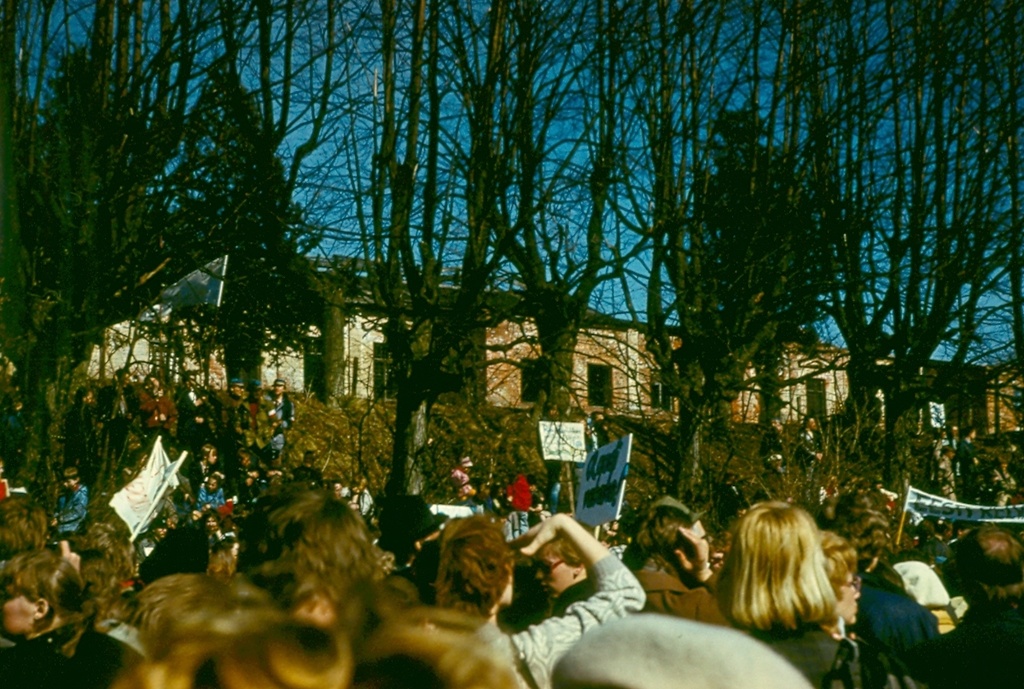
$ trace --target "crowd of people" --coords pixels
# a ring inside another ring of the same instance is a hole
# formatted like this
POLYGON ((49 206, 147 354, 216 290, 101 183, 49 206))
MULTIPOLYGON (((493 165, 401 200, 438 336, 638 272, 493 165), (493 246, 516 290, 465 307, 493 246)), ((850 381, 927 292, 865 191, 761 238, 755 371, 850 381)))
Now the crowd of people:
MULTIPOLYGON (((1007 526, 923 520, 897 544, 893 495, 870 485, 753 503, 737 499, 704 515, 673 496, 652 496, 615 523, 583 525, 532 475, 516 473, 498 488, 475 478, 470 456, 452 461, 449 510, 430 506, 421 495, 374 496, 364 480, 352 483, 324 475, 313 451, 286 468, 281 459, 295 410, 280 380, 270 394, 236 379, 216 403, 189 379, 174 396, 152 377, 138 391, 126 383, 80 400, 106 399, 112 412, 89 433, 65 423, 68 458, 60 473, 63 491, 54 508, 30 490, 0 496, 0 677, 4 687, 173 687, 545 689, 689 687, 872 688, 1024 686, 1018 654, 1024 647, 1024 545, 1007 526), (155 506, 154 516, 136 537, 113 508, 90 497, 89 480, 99 480, 89 445, 128 447, 126 466, 135 468, 158 439, 191 449, 177 488, 155 506), (130 431, 109 422, 118 417, 149 431, 148 444, 132 449, 130 431)), ((808 422, 790 456, 781 442, 765 442, 767 471, 812 473, 823 460, 820 430, 808 422)), ((952 482, 965 470, 949 463, 952 482)))
MULTIPOLYGON (((762 502, 742 511, 729 530, 708 533, 701 514, 665 495, 644 506, 617 533, 580 524, 568 513, 533 515, 527 531, 511 535, 494 513, 446 519, 418 496, 381 497, 372 519, 360 514, 358 501, 298 469, 287 481, 263 493, 237 522, 220 519, 178 523, 164 515, 135 543, 114 512, 89 504, 80 527, 68 532, 29 494, 14 494, 0 501, 0 549, 3 619, 0 673, 5 686, 130 687, 630 687, 939 687, 1020 686, 1024 674, 1016 658, 1024 643, 1024 622, 1018 608, 1024 588, 1024 550, 1016 534, 999 525, 923 522, 908 550, 892 545, 892 512, 885 495, 871 489, 846 492, 811 512, 792 502, 762 502)), ((208 454, 195 470, 215 473, 216 460, 208 454)))

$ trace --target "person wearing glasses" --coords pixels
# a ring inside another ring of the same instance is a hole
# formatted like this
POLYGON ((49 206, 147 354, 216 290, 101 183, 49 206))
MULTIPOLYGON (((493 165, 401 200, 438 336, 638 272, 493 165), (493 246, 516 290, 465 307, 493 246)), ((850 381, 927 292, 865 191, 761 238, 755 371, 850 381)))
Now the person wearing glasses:
POLYGON ((572 544, 566 539, 558 538, 547 543, 539 549, 535 557, 538 567, 537 576, 549 599, 549 616, 558 617, 563 616, 571 604, 589 598, 595 591, 593 580, 589 579, 584 561, 572 544))

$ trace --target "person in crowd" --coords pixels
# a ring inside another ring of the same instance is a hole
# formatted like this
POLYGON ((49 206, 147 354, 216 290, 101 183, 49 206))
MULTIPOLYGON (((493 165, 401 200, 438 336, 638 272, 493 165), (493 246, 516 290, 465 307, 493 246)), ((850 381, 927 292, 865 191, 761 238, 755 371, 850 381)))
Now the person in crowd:
POLYGON ((268 592, 279 605, 297 618, 327 628, 356 624, 351 617, 360 613, 352 607, 359 602, 359 591, 380 582, 387 573, 384 554, 375 544, 364 521, 347 505, 325 490, 285 489, 276 494, 269 494, 257 502, 240 531, 239 572, 268 592))
POLYGON ((732 543, 721 572, 717 590, 720 609, 733 626, 746 631, 770 646, 798 668, 814 687, 826 687, 832 677, 840 647, 830 632, 836 625, 837 601, 826 569, 820 534, 811 516, 805 510, 787 503, 769 502, 756 505, 736 522, 732 543))
POLYGON ((197 496, 195 509, 202 511, 216 511, 225 507, 227 503, 222 485, 222 475, 217 472, 214 472, 207 476, 204 482, 200 487, 197 496))
POLYGON ((395 561, 394 568, 387 581, 389 586, 409 603, 433 604, 435 599, 434 590, 439 555, 437 540, 446 521, 445 515, 433 514, 421 495, 391 496, 382 500, 378 523, 380 534, 377 545, 381 550, 393 554, 395 561))
POLYGON ((569 606, 579 601, 588 599, 595 593, 594 582, 588 577, 585 563, 570 542, 558 537, 542 546, 533 558, 538 564, 537 576, 548 597, 548 616, 559 617, 565 614, 569 606))
POLYGON ((78 568, 95 612, 93 626, 96 631, 110 636, 134 651, 131 655, 143 653, 135 629, 128 623, 133 611, 133 596, 136 579, 136 564, 135 551, 130 540, 130 534, 125 526, 108 519, 92 522, 84 535, 77 541, 75 552, 79 559, 78 568))
POLYGON ((785 449, 783 443, 783 425, 781 419, 774 417, 763 433, 760 448, 760 455, 764 466, 770 475, 785 475, 787 468, 785 457, 785 449))
POLYGON ((533 505, 531 485, 525 474, 520 473, 506 489, 507 503, 509 507, 509 512, 505 520, 504 529, 507 540, 512 540, 521 536, 529 530, 529 513, 533 505))
POLYGON ((209 539, 204 529, 184 525, 177 528, 168 529, 165 537, 158 541, 150 554, 139 566, 139 578, 147 587, 162 578, 170 575, 182 573, 205 573, 209 562, 209 539))
POLYGON ((259 465, 253 462, 252 454, 248 448, 240 447, 237 451, 237 469, 238 477, 234 486, 234 494, 238 496, 241 505, 250 505, 266 492, 269 485, 259 465))
POLYGON ((930 566, 942 565, 949 559, 950 551, 948 544, 939 535, 939 526, 934 519, 924 518, 917 526, 915 531, 917 543, 914 549, 915 554, 923 561, 930 566))
POLYGON ((647 600, 643 611, 673 615, 711 624, 727 625, 709 586, 713 575, 710 560, 710 548, 700 516, 678 500, 665 496, 653 503, 641 516, 633 539, 626 548, 623 560, 632 569, 645 591, 647 600))
POLYGON ((190 470, 188 476, 191 490, 198 492, 205 482, 212 474, 220 472, 219 453, 217 447, 212 444, 208 443, 201 446, 200 450, 197 456, 197 460, 189 462, 190 470))
POLYGON ((245 444, 260 460, 274 459, 269 449, 273 432, 273 408, 270 401, 263 393, 262 381, 258 379, 252 379, 249 383, 247 396, 244 403, 245 408, 248 412, 248 419, 245 431, 245 444))
POLYGON ((366 639, 358 653, 352 689, 378 689, 386 687, 433 687, 437 689, 515 689, 519 686, 516 675, 494 648, 480 643, 475 633, 479 621, 471 616, 432 607, 405 610, 400 617, 388 619, 366 639))
POLYGON ((51 524, 54 528, 58 536, 64 538, 76 533, 81 529, 86 519, 89 503, 89 489, 80 481, 78 470, 74 467, 66 467, 63 471, 63 491, 58 500, 57 509, 51 524))
POLYGON ((179 641, 195 636, 202 637, 212 622, 231 622, 232 618, 252 620, 253 616, 266 612, 277 619, 284 615, 276 608, 266 592, 237 579, 226 582, 200 572, 170 574, 149 583, 138 592, 130 625, 136 629, 143 654, 148 659, 162 658, 169 654, 179 641))
POLYGON ((469 456, 464 456, 459 461, 457 465, 450 471, 450 481, 454 494, 454 499, 456 503, 463 503, 468 500, 475 494, 475 490, 471 482, 471 478, 469 472, 473 466, 473 462, 469 456))
POLYGON ((212 687, 258 689, 350 689, 353 664, 350 646, 343 637, 287 618, 270 610, 243 611, 227 617, 216 618, 210 615, 194 624, 191 636, 180 639, 161 655, 138 664, 118 680, 115 689, 206 689, 212 687))
POLYGON ((576 643, 584 632, 606 622, 640 610, 644 602, 643 590, 629 570, 588 531, 568 515, 559 513, 542 522, 511 544, 506 543, 499 524, 482 515, 451 521, 442 534, 440 566, 436 583, 437 603, 440 607, 453 609, 476 616, 487 622, 478 629, 479 638, 501 653, 508 666, 516 669, 522 687, 550 688, 551 670, 558 659, 576 643), (575 548, 594 582, 596 593, 590 598, 571 605, 562 617, 552 617, 510 636, 503 635, 496 625, 499 612, 512 602, 514 549, 531 558, 542 546, 557 538, 566 539, 575 548))
POLYGON ((323 476, 321 471, 316 465, 316 452, 312 450, 306 450, 303 455, 302 464, 294 469, 292 473, 292 480, 302 485, 307 488, 314 489, 323 487, 323 476))
POLYGON ((225 536, 220 515, 213 509, 205 509, 200 512, 198 522, 201 526, 207 538, 208 544, 211 549, 216 545, 224 540, 225 536))
POLYGON ((821 536, 821 543, 825 559, 825 568, 837 600, 835 624, 830 630, 836 638, 847 638, 847 629, 852 629, 856 621, 862 581, 857 573, 857 554, 855 548, 844 538, 830 531, 822 531, 821 536))
POLYGON ((3 569, 0 590, 3 600, 3 626, 5 634, 18 640, 14 647, 0 652, 0 676, 5 687, 108 687, 124 666, 130 663, 134 654, 131 649, 108 635, 97 632, 93 627, 95 613, 93 601, 87 596, 83 579, 72 563, 60 554, 44 549, 20 554, 11 559, 3 569))
POLYGON ((100 444, 102 455, 112 458, 115 466, 119 466, 128 449, 131 428, 139 412, 137 394, 129 369, 121 368, 116 371, 113 378, 108 384, 101 387, 97 395, 98 419, 102 425, 100 444))
POLYGON ((364 477, 359 479, 354 490, 351 491, 350 503, 351 507, 367 522, 369 522, 374 512, 375 502, 369 488, 367 479, 364 477))
POLYGON ((174 437, 177 427, 177 409, 171 396, 164 386, 161 380, 155 375, 149 375, 143 388, 139 393, 139 411, 145 429, 151 433, 158 432, 164 437, 165 442, 174 437))
POLYGON ((211 546, 210 555, 207 571, 207 575, 222 582, 230 583, 237 571, 238 539, 232 536, 227 536, 211 546))
POLYGON ((269 396, 270 408, 267 413, 271 424, 271 437, 269 445, 270 458, 279 457, 284 450, 287 431, 292 427, 295 417, 295 410, 294 405, 286 391, 286 381, 281 378, 276 378, 273 384, 272 390, 269 396))
POLYGON ((809 415, 805 420, 798 436, 795 454, 798 462, 803 469, 809 471, 821 461, 824 453, 823 442, 817 419, 809 415))
POLYGON ((15 390, 5 395, 0 411, 0 457, 4 458, 6 471, 9 481, 18 482, 25 481, 21 474, 25 462, 25 447, 28 437, 28 426, 25 418, 24 403, 19 392, 15 390))
POLYGON ((900 574, 907 592, 914 600, 929 610, 937 619, 940 634, 951 631, 959 621, 959 615, 952 603, 950 595, 937 572, 928 564, 922 561, 908 560, 893 564, 894 569, 900 574))
POLYGON ((748 689, 811 689, 811 684, 796 668, 764 644, 736 630, 658 614, 632 616, 611 621, 587 633, 555 666, 552 682, 554 689, 748 689))
POLYGON ((220 446, 227 455, 237 453, 240 448, 249 448, 246 439, 246 433, 251 422, 246 403, 245 386, 244 379, 234 377, 229 380, 227 388, 220 395, 219 402, 220 418, 219 426, 221 433, 220 446))
POLYGON ((889 515, 880 502, 883 498, 874 491, 845 493, 837 502, 832 518, 827 520, 824 526, 849 540, 856 550, 858 557, 858 570, 862 583, 858 619, 853 630, 859 639, 864 639, 890 657, 905 661, 905 653, 915 645, 939 635, 938 626, 934 615, 906 594, 902 579, 890 564, 892 532, 889 515))
POLYGON ((969 606, 964 618, 956 628, 940 637, 928 640, 910 651, 908 663, 931 689, 965 689, 979 687, 1024 686, 1024 665, 1019 661, 1024 649, 1024 616, 1020 611, 1024 589, 1024 547, 1014 535, 1001 526, 986 524, 971 531, 953 546, 953 562, 969 606))
POLYGON ((214 443, 213 420, 215 416, 210 397, 206 390, 200 387, 196 374, 186 371, 181 375, 181 385, 174 403, 178 413, 177 440, 194 457, 204 445, 214 443))
POLYGON ((967 427, 962 430, 953 459, 953 468, 957 491, 961 501, 971 502, 977 498, 977 487, 979 465, 978 450, 976 445, 977 431, 972 427, 967 427))
POLYGON ((809 416, 805 420, 796 440, 793 456, 796 464, 803 473, 804 485, 802 499, 805 505, 816 506, 821 500, 820 494, 822 487, 821 483, 823 476, 821 465, 824 455, 824 443, 818 422, 816 418, 809 416))
POLYGON ((1011 458, 1017 448, 1013 448, 1008 452, 1002 453, 997 457, 989 479, 989 485, 993 498, 994 505, 1002 507, 1019 502, 1021 498, 1016 478, 1011 467, 1011 458))
POLYGON ((44 507, 31 497, 23 494, 13 494, 0 501, 0 570, 3 563, 21 553, 44 548, 49 534, 50 520, 44 507))
POLYGON ((956 451, 952 445, 945 444, 939 448, 937 454, 936 481, 938 489, 940 495, 954 501, 957 501, 957 488, 954 467, 956 451))

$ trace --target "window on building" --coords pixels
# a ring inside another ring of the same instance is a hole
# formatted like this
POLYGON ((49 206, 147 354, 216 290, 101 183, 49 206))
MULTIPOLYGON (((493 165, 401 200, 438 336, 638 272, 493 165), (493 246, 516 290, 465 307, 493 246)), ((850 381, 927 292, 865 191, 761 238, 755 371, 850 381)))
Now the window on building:
POLYGON ((373 391, 374 399, 393 399, 395 395, 394 382, 391 370, 392 360, 388 343, 373 343, 373 391))
POLYGON ((537 401, 544 386, 544 374, 539 362, 535 359, 525 359, 520 363, 521 384, 520 393, 521 401, 525 403, 532 403, 537 401))
POLYGON ((612 403, 612 372, 610 366, 602 364, 588 364, 587 375, 587 397, 589 406, 610 407, 612 403))
POLYGON ((650 388, 650 406, 655 409, 667 410, 671 411, 673 407, 672 397, 663 381, 660 374, 656 373, 652 373, 650 388))
POLYGON ((807 415, 820 420, 827 416, 827 409, 825 389, 825 380, 813 378, 807 380, 805 384, 806 390, 807 415))

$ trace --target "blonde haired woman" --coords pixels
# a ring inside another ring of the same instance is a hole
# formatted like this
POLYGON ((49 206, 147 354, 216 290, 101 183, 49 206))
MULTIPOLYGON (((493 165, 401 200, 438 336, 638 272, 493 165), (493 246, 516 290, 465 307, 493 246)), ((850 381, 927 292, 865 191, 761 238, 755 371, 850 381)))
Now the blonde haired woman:
POLYGON ((722 569, 717 591, 721 611, 732 624, 766 643, 786 658, 817 687, 843 686, 842 678, 836 676, 836 662, 839 643, 826 629, 835 625, 837 600, 826 569, 820 534, 811 516, 801 508, 780 501, 756 505, 735 524, 731 549, 722 569))

